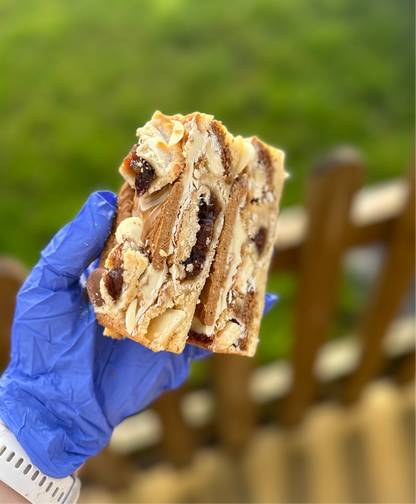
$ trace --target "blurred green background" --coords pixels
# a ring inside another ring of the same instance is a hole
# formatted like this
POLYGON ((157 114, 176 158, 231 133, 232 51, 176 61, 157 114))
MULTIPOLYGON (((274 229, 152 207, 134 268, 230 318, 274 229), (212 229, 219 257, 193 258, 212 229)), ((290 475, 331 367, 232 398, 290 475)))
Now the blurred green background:
MULTIPOLYGON (((301 202, 306 176, 318 157, 336 144, 353 144, 364 153, 368 163, 368 183, 402 174, 412 155, 414 138, 414 0, 215 0, 206 2, 187 0, 120 0, 113 2, 102 0, 0 0, 0 252, 16 256, 30 266, 36 262, 42 248, 62 225, 73 217, 91 192, 98 189, 118 190, 121 181, 117 168, 135 140, 135 128, 146 122, 157 108, 166 114, 199 110, 216 115, 234 134, 255 135, 285 150, 290 174, 283 199, 284 206, 301 202)), ((291 304, 296 281, 289 275, 271 278, 271 288, 281 293, 281 305, 264 321, 258 359, 263 362, 286 353, 289 343, 291 304)), ((357 297, 347 281, 340 298, 347 314, 353 312, 357 297)))

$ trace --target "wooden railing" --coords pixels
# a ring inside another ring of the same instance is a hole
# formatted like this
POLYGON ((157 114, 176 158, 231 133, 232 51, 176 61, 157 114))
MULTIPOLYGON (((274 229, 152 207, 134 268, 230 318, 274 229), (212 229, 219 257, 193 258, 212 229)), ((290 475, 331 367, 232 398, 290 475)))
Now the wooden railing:
MULTIPOLYGON (((389 339, 394 342, 396 327, 391 325, 398 311, 399 305, 411 286, 415 262, 415 194, 414 165, 406 177, 375 186, 361 188, 365 170, 364 161, 351 149, 342 149, 332 153, 319 164, 309 179, 305 206, 287 208, 281 212, 275 258, 271 267, 274 272, 293 271, 298 277, 298 290, 294 306, 295 316, 293 349, 289 360, 275 363, 261 368, 255 368, 253 359, 217 354, 209 358, 209 388, 190 391, 186 385, 159 398, 149 410, 125 421, 117 428, 110 447, 121 453, 157 454, 162 452, 172 462, 179 466, 189 463, 198 446, 208 441, 216 441, 232 454, 240 454, 258 421, 271 418, 283 425, 290 426, 299 422, 316 399, 322 396, 322 389, 330 390, 329 396, 347 405, 357 400, 367 383, 389 367, 389 361, 396 360, 395 377, 400 383, 414 378, 414 345, 404 345, 403 350, 386 353, 383 349, 384 337, 390 326, 389 339), (341 342, 327 342, 327 336, 334 317, 343 256, 348 249, 374 242, 382 242, 386 250, 384 262, 357 329, 357 336, 341 342), (346 361, 329 373, 327 364, 337 352, 337 344, 345 344, 350 349, 346 361), (337 385, 328 388, 322 377, 337 385)), ((16 292, 24 274, 17 268, 3 268, 0 272, 0 292, 16 292)), ((0 337, 0 344, 8 344, 9 335, 5 326, 11 322, 13 303, 1 302, 3 328, 0 337)))
MULTIPOLYGON (((354 362, 348 364, 334 378, 338 385, 331 388, 331 398, 347 405, 357 400, 366 384, 386 368, 389 360, 398 357, 383 353, 382 346, 383 338, 396 315, 401 302, 411 287, 415 263, 415 196, 414 165, 407 177, 374 186, 361 188, 365 172, 364 162, 353 149, 340 149, 327 156, 314 170, 309 180, 305 207, 286 208, 281 212, 275 258, 271 267, 274 272, 292 270, 298 275, 297 292, 295 303, 294 345, 290 359, 277 381, 285 381, 284 393, 280 390, 269 404, 260 404, 249 390, 254 374, 258 375, 253 360, 236 356, 214 355, 210 358, 210 393, 214 412, 203 428, 192 428, 182 411, 187 387, 167 393, 157 401, 154 407, 162 419, 163 431, 160 445, 171 461, 180 465, 189 462, 196 447, 203 440, 214 439, 231 452, 238 454, 244 447, 258 420, 272 415, 282 425, 290 426, 300 421, 308 409, 320 395, 322 385, 315 371, 319 353, 327 349, 331 353, 326 340, 334 317, 343 256, 348 249, 376 242, 382 243, 386 250, 385 258, 375 286, 365 307, 354 339, 354 362)), ((414 346, 407 346, 396 367, 395 378, 403 383, 414 377, 414 346)), ((392 331, 389 336, 394 340, 392 331)))
POLYGON ((383 208, 387 201, 383 192, 379 192, 377 200, 371 191, 356 192, 364 176, 364 164, 352 150, 340 150, 327 157, 310 178, 307 205, 308 224, 297 252, 297 265, 299 277, 297 301, 295 307, 294 347, 291 361, 294 375, 292 387, 285 403, 282 416, 285 424, 298 422, 316 395, 317 384, 313 369, 318 350, 329 330, 333 317, 343 254, 348 247, 382 240, 387 247, 387 256, 376 286, 362 315, 362 321, 357 331, 363 342, 363 352, 357 368, 347 380, 338 399, 348 403, 356 400, 364 386, 380 370, 382 358, 381 345, 382 338, 398 309, 399 304, 410 285, 415 259, 414 228, 415 195, 414 170, 411 170, 409 180, 402 182, 402 191, 397 193, 388 215, 383 208))

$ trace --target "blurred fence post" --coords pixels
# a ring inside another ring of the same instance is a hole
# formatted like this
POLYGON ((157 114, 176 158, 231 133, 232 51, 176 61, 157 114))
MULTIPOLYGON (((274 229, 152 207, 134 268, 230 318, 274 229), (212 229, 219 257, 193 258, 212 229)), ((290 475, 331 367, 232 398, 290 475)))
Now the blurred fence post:
POLYGON ((293 424, 300 420, 304 412, 313 400, 316 392, 316 382, 313 368, 317 351, 331 324, 335 308, 343 252, 348 245, 352 231, 350 219, 351 200, 362 182, 364 170, 364 162, 355 150, 347 148, 342 148, 335 151, 322 160, 315 169, 309 181, 306 206, 308 213, 308 226, 305 240, 300 252, 299 277, 295 307, 294 345, 291 358, 294 372, 292 388, 283 404, 282 419, 285 424, 293 424))
POLYGON ((98 455, 90 457, 81 467, 78 474, 82 481, 97 486, 101 486, 111 492, 120 491, 126 488, 129 484, 133 475, 133 467, 127 458, 118 454, 106 447, 98 455))
POLYGON ((409 382, 415 378, 415 350, 405 356, 398 370, 396 371, 395 376, 396 381, 400 384, 405 384, 409 382))
POLYGON ((256 408, 249 394, 249 381, 254 365, 253 359, 236 355, 228 355, 216 354, 211 357, 210 366, 210 374, 217 402, 216 429, 222 445, 233 453, 239 453, 245 446, 255 425, 256 419, 256 408))
POLYGON ((185 390, 184 385, 176 389, 167 391, 152 404, 152 407, 160 416, 163 427, 163 436, 161 442, 161 447, 166 457, 170 462, 179 467, 189 464, 192 458, 195 447, 195 433, 190 426, 185 423, 182 412, 181 403, 185 390))
POLYGON ((343 393, 343 402, 350 403, 357 400, 365 384, 374 377, 381 368, 384 360, 381 345, 382 339, 390 323, 397 312, 401 302, 409 287, 415 268, 415 172, 413 167, 409 179, 409 192, 405 208, 397 220, 390 239, 387 243, 388 250, 386 259, 363 317, 359 332, 363 342, 363 349, 359 365, 351 377, 347 380, 343 393))
POLYGON ((27 271, 21 262, 10 257, 0 256, 0 374, 7 367, 10 357, 11 330, 13 321, 16 302, 16 297, 19 290, 27 276, 27 271))

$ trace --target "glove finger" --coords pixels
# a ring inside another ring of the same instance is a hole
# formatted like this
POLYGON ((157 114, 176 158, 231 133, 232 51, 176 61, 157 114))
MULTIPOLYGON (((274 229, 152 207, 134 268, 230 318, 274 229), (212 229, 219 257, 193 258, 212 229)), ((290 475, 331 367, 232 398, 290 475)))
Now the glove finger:
MULTIPOLYGON (((212 354, 212 352, 187 343, 182 354, 174 354, 167 352, 155 353, 141 345, 129 339, 118 341, 103 337, 101 329, 97 332, 96 347, 96 356, 95 360, 97 364, 95 376, 95 381, 97 385, 97 397, 111 426, 117 425, 122 419, 143 409, 155 399, 163 390, 177 387, 184 381, 189 372, 191 362, 195 359, 200 360, 212 354), (124 394, 118 393, 122 389, 124 394)), ((272 294, 266 294, 265 306, 267 311, 277 302, 277 296, 272 294)))
POLYGON ((74 220, 59 231, 42 253, 38 267, 42 268, 43 287, 55 290, 61 287, 60 279, 65 281, 65 287, 78 280, 80 275, 92 261, 101 253, 112 226, 113 217, 116 210, 117 198, 114 194, 108 191, 93 193, 89 198, 80 212, 74 220))
POLYGON ((168 352, 160 352, 156 353, 140 344, 129 339, 119 340, 112 340, 97 333, 96 342, 96 367, 94 377, 96 385, 96 396, 109 423, 113 427, 119 423, 122 419, 143 409, 159 395, 163 390, 177 387, 187 377, 189 366, 183 354, 172 354, 168 352))
POLYGON ((97 321, 91 303, 84 307, 85 293, 79 281, 80 275, 87 264, 101 252, 112 224, 112 217, 115 211, 116 197, 110 192, 92 194, 75 220, 60 231, 51 242, 42 254, 42 258, 32 271, 18 294, 13 329, 12 361, 20 362, 28 374, 35 372, 40 373, 55 366, 59 362, 66 362, 61 356, 73 346, 80 336, 80 330, 85 330, 97 321), (30 359, 20 360, 18 355, 30 355, 30 359))
POLYGON ((265 298, 265 303, 264 307, 263 316, 267 314, 273 307, 277 302, 279 298, 277 295, 273 294, 266 293, 265 298))

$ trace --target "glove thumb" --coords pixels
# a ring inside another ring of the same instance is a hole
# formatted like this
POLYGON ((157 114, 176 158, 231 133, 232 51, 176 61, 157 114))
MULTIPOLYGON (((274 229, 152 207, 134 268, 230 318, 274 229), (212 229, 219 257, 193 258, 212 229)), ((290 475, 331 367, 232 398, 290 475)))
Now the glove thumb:
POLYGON ((78 281, 81 274, 86 268, 101 252, 104 247, 105 242, 111 230, 113 218, 116 210, 117 198, 111 191, 95 192, 89 198, 80 212, 74 220, 59 231, 42 253, 39 265, 43 276, 43 287, 53 290, 60 287, 60 280, 64 280, 66 285, 78 281))

